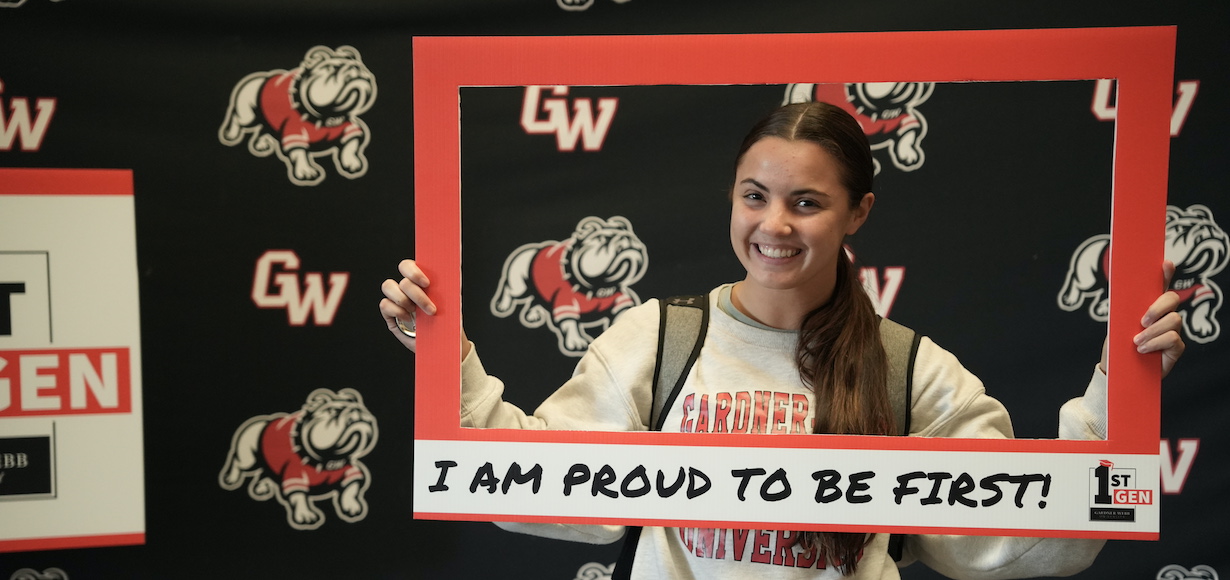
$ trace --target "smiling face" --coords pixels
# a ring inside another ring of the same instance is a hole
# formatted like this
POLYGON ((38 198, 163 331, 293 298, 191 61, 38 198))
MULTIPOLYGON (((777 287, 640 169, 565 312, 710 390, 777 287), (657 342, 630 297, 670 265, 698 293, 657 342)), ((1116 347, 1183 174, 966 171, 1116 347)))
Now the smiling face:
POLYGON ((814 142, 767 136, 751 146, 738 163, 732 197, 730 232, 733 249, 748 274, 737 290, 737 298, 749 313, 758 309, 756 305, 788 300, 809 310, 827 302, 835 285, 837 262, 845 236, 855 233, 866 219, 875 197, 869 192, 852 208, 850 193, 842 182, 841 167, 832 154, 814 142))

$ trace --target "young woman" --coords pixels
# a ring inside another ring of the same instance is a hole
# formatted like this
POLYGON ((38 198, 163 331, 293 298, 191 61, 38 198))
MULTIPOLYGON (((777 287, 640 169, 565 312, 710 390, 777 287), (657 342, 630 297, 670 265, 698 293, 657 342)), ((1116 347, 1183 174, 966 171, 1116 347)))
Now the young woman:
MULTIPOLYGON (((681 425, 681 401, 732 395, 753 387, 806 396, 807 429, 815 433, 896 434, 894 413, 886 392, 887 363, 875 313, 843 248, 843 241, 867 220, 876 198, 871 192, 874 169, 869 145, 858 122, 836 106, 815 102, 782 106, 757 124, 745 139, 737 157, 731 196, 730 234, 732 246, 747 274, 741 282, 722 285, 710 293, 710 322, 705 345, 664 425, 681 425)), ((531 415, 501 400, 503 384, 485 372, 473 346, 462 333, 462 424, 477 427, 600 430, 647 430, 649 421, 660 307, 652 300, 626 312, 591 345, 570 379, 531 415)), ((794 532, 796 562, 813 562, 809 568, 764 565, 730 547, 725 558, 701 557, 685 548, 679 529, 644 528, 637 542, 631 578, 766 578, 803 579, 850 577, 862 579, 898 579, 897 564, 888 554, 886 534, 794 532)), ((908 535, 900 566, 918 560, 954 578, 1004 578, 1071 574, 1088 566, 1104 542, 1096 540, 908 535)), ((928 437, 1013 437, 1008 413, 952 355, 924 337, 915 359, 909 435, 928 437)), ((426 292, 430 283, 412 260, 399 264, 402 281, 385 280, 380 310, 390 331, 411 351, 416 339, 398 328, 420 311, 430 316, 437 310, 426 292)), ((1140 352, 1163 352, 1163 371, 1167 373, 1185 348, 1178 332, 1177 295, 1167 291, 1147 310, 1135 342, 1140 352)), ((1083 397, 1069 402, 1060 412, 1060 438, 1073 439, 1105 438, 1105 351, 1083 397)), ((501 524, 507 528, 552 537, 599 543, 613 542, 625 533, 622 526, 525 525, 501 524)), ((1174 266, 1163 266, 1167 281, 1174 266)))

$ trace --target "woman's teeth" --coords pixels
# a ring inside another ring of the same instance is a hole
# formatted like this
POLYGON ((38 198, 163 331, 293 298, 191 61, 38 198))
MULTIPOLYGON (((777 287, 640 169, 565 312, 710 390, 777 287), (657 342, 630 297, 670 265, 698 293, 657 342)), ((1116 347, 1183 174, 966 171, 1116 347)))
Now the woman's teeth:
POLYGON ((758 251, 763 255, 769 258, 777 259, 791 257, 800 253, 800 250, 796 249, 778 248, 769 247, 757 245, 758 251))

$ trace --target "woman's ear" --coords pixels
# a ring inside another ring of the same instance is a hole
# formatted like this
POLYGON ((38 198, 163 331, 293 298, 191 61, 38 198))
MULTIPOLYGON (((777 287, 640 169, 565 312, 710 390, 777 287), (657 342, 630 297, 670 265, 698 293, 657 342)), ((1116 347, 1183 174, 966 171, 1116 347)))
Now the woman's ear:
POLYGON ((852 219, 845 235, 853 235, 865 223, 874 204, 875 200, 875 195, 871 192, 867 192, 861 199, 857 207, 853 209, 853 214, 852 219))

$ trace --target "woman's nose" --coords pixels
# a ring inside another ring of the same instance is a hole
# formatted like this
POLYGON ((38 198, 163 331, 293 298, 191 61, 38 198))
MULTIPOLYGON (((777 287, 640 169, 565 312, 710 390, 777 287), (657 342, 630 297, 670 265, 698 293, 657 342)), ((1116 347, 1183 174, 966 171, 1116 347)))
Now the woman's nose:
POLYGON ((790 215, 787 208, 781 206, 781 204, 770 204, 765 210, 760 226, 761 232, 775 236, 787 236, 791 231, 790 215))

